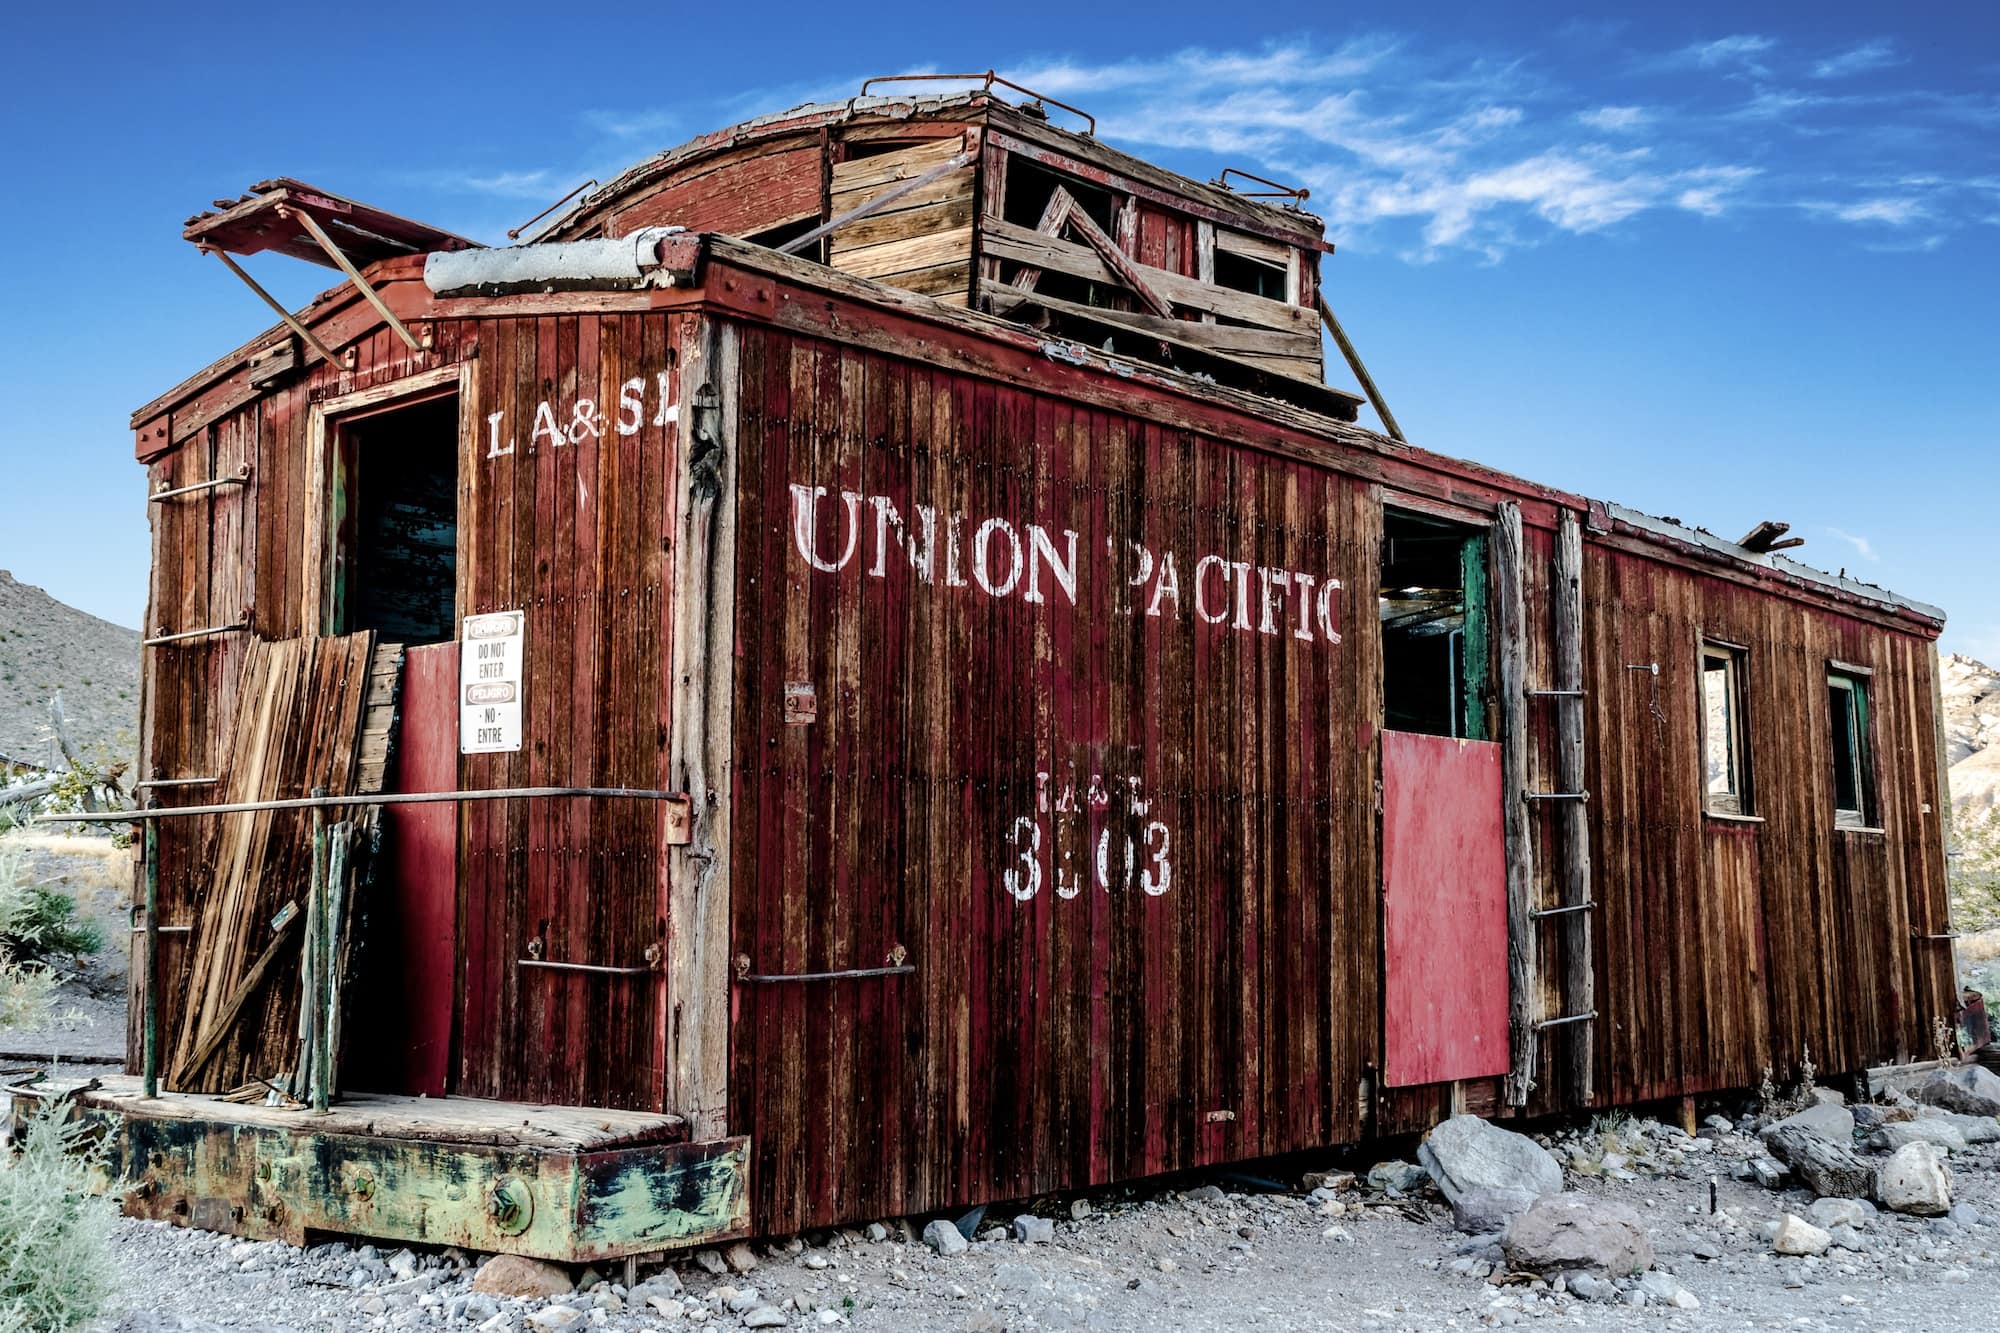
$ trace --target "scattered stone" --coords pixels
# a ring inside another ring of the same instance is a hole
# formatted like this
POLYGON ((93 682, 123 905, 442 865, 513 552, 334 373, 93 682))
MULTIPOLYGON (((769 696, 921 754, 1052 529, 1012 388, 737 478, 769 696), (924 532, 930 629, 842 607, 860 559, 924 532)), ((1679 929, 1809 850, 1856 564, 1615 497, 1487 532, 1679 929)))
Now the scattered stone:
POLYGON ((723 1258, 729 1269, 738 1274, 746 1274, 759 1267, 759 1261, 749 1245, 745 1243, 739 1242, 727 1247, 723 1252, 723 1258))
POLYGON ((1870 1209, 1859 1199, 1821 1198, 1815 1200, 1806 1211, 1806 1218, 1816 1226, 1829 1231, 1838 1226, 1860 1227, 1864 1226, 1870 1209))
POLYGON ((1501 1128, 1475 1115, 1457 1115, 1433 1128, 1416 1150, 1420 1162, 1454 1209, 1454 1214, 1482 1224, 1471 1228, 1460 1221, 1460 1230, 1495 1230, 1528 1208, 1537 1197, 1561 1193, 1564 1172, 1553 1156, 1527 1136, 1501 1128), (1483 1198, 1461 1209, 1461 1200, 1477 1191, 1483 1198))
POLYGON ((1183 1198, 1188 1202, 1208 1204, 1221 1203, 1226 1197, 1225 1192, 1213 1184, 1205 1184, 1185 1192, 1183 1198))
MULTIPOLYGON (((1838 1102, 1819 1101, 1805 1109, 1765 1127, 1760 1133, 1768 1141, 1774 1133, 1789 1130, 1803 1130, 1841 1147, 1851 1146, 1855 1127, 1854 1115, 1838 1102)), ((1782 1159, 1785 1155, 1781 1152, 1776 1154, 1782 1159)))
POLYGON ((877 1243, 887 1242, 890 1234, 889 1229, 879 1222, 871 1222, 866 1227, 864 1233, 869 1241, 877 1243))
POLYGON ((1719 1133, 1730 1133, 1734 1131, 1734 1123, 1727 1118, 1718 1114, 1712 1114, 1703 1121, 1704 1126, 1719 1133))
POLYGON ((1379 1191, 1401 1195, 1410 1193, 1418 1189, 1431 1178, 1423 1167, 1403 1161, 1392 1160, 1376 1164, 1367 1174, 1368 1185, 1379 1191))
POLYGON ((1775 1190, 1781 1188, 1787 1174, 1786 1168, 1780 1162, 1768 1157, 1759 1157, 1751 1160, 1748 1167, 1751 1176, 1764 1188, 1775 1190))
MULTIPOLYGON (((1868 1196, 1873 1193, 1875 1172, 1847 1146, 1828 1139, 1817 1128, 1782 1122, 1766 1129, 1761 1136, 1773 1155, 1782 1162, 1817 1196, 1847 1198, 1868 1196)), ((1845 1116, 1844 1108, 1833 1108, 1845 1116)))
POLYGON ((1910 1120, 1916 1113, 1905 1107, 1870 1104, 1860 1104, 1851 1108, 1857 1130, 1872 1130, 1880 1127, 1884 1124, 1910 1120))
POLYGON ((1878 1174, 1875 1193, 1882 1206, 1897 1212, 1926 1216, 1946 1215, 1951 1207, 1951 1177, 1936 1146, 1925 1142, 1908 1143, 1891 1155, 1878 1174))
POLYGON ((938 1219, 930 1222, 923 1230, 922 1240, 941 1256, 950 1257, 964 1253, 969 1247, 969 1243, 955 1225, 948 1220, 938 1219))
POLYGON ((1944 1111, 1932 1110, 1927 1112, 1927 1118, 1954 1127, 1969 1146, 2000 1141, 2000 1119, 1989 1116, 1969 1115, 1944 1111))
POLYGON ((1823 1255, 1831 1245, 1832 1238, 1828 1231, 1812 1224, 1794 1214, 1785 1213, 1779 1221, 1772 1237, 1772 1246, 1776 1253, 1789 1256, 1823 1255))
POLYGON ((1950 1219, 1959 1226, 1969 1228, 1983 1225, 1985 1219, 1979 1209, 1968 1203, 1961 1203, 1953 1205, 1949 1214, 1950 1219))
POLYGON ((995 1266, 993 1278, 995 1285, 1004 1289, 1023 1292, 1037 1290, 1042 1286, 1041 1279, 1036 1270, 1024 1264, 1011 1262, 1003 1262, 995 1266))
POLYGON ((1093 1215, 1093 1207, 1088 1199, 1079 1197, 1071 1201, 1070 1213, 1073 1220, 1081 1221, 1086 1219, 1093 1215))
POLYGON ((800 1256, 799 1261, 800 1265, 810 1270, 823 1270, 831 1266, 831 1260, 822 1252, 815 1250, 808 1250, 800 1256))
POLYGON ((1968 1145, 1966 1139, 1954 1125, 1942 1119, 1919 1118, 1907 1121, 1884 1124, 1871 1135, 1868 1144, 1874 1150, 1892 1153, 1909 1143, 1927 1142, 1947 1152, 1964 1152, 1968 1145))
POLYGON ((509 1312, 502 1311, 490 1316, 478 1326, 479 1333, 514 1333, 517 1328, 514 1315, 509 1312))
POLYGON ((1699 1299, 1672 1275, 1655 1270, 1642 1275, 1638 1283, 1638 1289, 1644 1292, 1650 1301, 1686 1310, 1698 1310, 1701 1306, 1699 1299))
POLYGON ((1051 1220, 1031 1214, 1022 1214, 1015 1217, 1012 1224, 1013 1234, 1021 1243, 1036 1244, 1048 1244, 1054 1241, 1054 1225, 1051 1220))
POLYGON ((1319 1189, 1326 1189, 1338 1192, 1352 1189, 1357 1182, 1354 1172, 1342 1170, 1332 1170, 1321 1172, 1307 1172, 1302 1179, 1302 1188, 1308 1192, 1319 1189))
POLYGON ((2000 1116, 2000 1076, 1978 1065, 1970 1065, 1951 1069, 1935 1070, 1915 1093, 1918 1101, 1960 1113, 1987 1117, 2000 1116))
POLYGON ((546 1298, 569 1294, 574 1288, 567 1271, 553 1264, 517 1255, 498 1255, 482 1266, 472 1282, 473 1290, 498 1296, 525 1299, 546 1298))
POLYGON ((694 1258, 697 1265, 713 1276, 724 1276, 728 1271, 728 1266, 720 1252, 711 1248, 696 1251, 694 1258))
POLYGON ((1503 1242, 1507 1263, 1515 1270, 1546 1272, 1580 1269, 1624 1277, 1652 1267, 1654 1253, 1638 1214, 1624 1204, 1572 1194, 1541 1197, 1510 1224, 1503 1242))
POLYGON ((1616 1284, 1609 1280, 1586 1271, 1580 1271, 1565 1275, 1567 1290, 1580 1299, 1595 1302, 1609 1302, 1617 1300, 1620 1294, 1616 1284))
POLYGON ((532 1328, 540 1330, 553 1330, 567 1327, 583 1319, 582 1312, 570 1307, 561 1305, 550 1305, 528 1316, 526 1322, 532 1328))
POLYGON ((743 1317, 744 1326, 748 1328, 768 1328, 785 1327, 788 1322, 785 1313, 775 1306, 765 1304, 750 1310, 743 1317))
POLYGON ((731 1293, 724 1298, 724 1305, 733 1313, 742 1315, 766 1303, 756 1288, 750 1287, 738 1290, 724 1288, 731 1293))

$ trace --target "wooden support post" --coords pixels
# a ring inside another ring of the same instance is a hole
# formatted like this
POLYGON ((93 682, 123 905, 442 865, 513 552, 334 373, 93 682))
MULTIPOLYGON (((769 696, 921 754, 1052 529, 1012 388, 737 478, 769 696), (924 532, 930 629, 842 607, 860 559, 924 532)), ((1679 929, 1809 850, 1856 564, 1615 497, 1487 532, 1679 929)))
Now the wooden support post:
POLYGON ((142 985, 142 1071, 145 1097, 157 1098, 159 1093, 158 1052, 159 970, 158 966, 159 854, 158 825, 156 821, 146 821, 143 834, 145 935, 142 985))
POLYGON ((1530 738, 1526 714, 1527 634, 1525 610, 1522 521, 1518 503, 1499 503, 1493 527, 1491 604, 1499 649, 1499 721, 1503 753, 1503 814, 1507 864, 1510 1072, 1505 1084, 1508 1105, 1524 1107, 1535 1081, 1537 1035, 1534 1016, 1536 985, 1536 923, 1532 915, 1534 890, 1533 853, 1526 792, 1530 738))
MULTIPOLYGON (((1558 723, 1556 776, 1559 791, 1585 791, 1584 681, 1582 657, 1582 544, 1579 520, 1573 511, 1562 511, 1557 536, 1554 611, 1555 689, 1567 692, 1552 700, 1558 723)), ((1597 1011, 1594 977, 1592 912, 1585 907, 1593 899, 1588 805, 1584 801, 1558 802, 1560 905, 1579 909, 1563 915, 1565 966, 1563 994, 1566 1014, 1597 1011)), ((1594 1097, 1594 1021, 1573 1024, 1560 1036, 1566 1047, 1569 1105, 1588 1105, 1594 1097)))
POLYGON ((670 738, 670 780, 691 798, 692 835, 689 844, 670 848, 665 890, 670 952, 665 970, 667 1030, 665 1109, 685 1117, 694 1140, 720 1139, 726 1132, 730 982, 728 962, 732 655, 734 639, 737 373, 736 335, 724 326, 706 322, 690 334, 682 359, 679 466, 675 481, 680 528, 676 554, 671 677, 678 688, 670 738))

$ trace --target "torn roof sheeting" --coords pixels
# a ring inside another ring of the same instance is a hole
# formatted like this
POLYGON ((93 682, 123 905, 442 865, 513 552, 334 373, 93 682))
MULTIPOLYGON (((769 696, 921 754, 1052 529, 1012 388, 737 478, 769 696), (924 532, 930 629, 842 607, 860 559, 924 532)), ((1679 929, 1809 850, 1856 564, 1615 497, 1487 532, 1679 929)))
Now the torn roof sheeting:
POLYGON ((564 242, 536 243, 487 249, 431 253, 425 260, 424 280, 431 292, 440 296, 488 295, 614 287, 673 286, 676 271, 662 256, 661 241, 686 232, 681 226, 643 228, 621 237, 564 242))

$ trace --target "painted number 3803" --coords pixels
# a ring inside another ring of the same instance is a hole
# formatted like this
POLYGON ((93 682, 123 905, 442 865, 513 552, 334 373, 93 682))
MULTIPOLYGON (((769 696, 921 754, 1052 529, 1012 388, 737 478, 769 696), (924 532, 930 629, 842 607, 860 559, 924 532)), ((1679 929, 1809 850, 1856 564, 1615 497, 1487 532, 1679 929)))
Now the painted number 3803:
POLYGON ((1138 778, 1105 780, 1094 774, 1080 801, 1072 782, 1052 791, 1048 773, 1040 773, 1037 811, 1014 818, 1004 835, 1007 864, 1002 876, 1004 888, 1017 903, 1031 901, 1051 881, 1058 898, 1075 899, 1092 880, 1102 892, 1127 891, 1135 887, 1151 897, 1167 893, 1173 885, 1173 832, 1163 820, 1149 817, 1151 803, 1142 797, 1138 778), (1130 819, 1110 818, 1113 792, 1118 785, 1129 788, 1129 800, 1123 803, 1130 819), (1076 826, 1081 821, 1085 835, 1082 864, 1078 865, 1076 826))

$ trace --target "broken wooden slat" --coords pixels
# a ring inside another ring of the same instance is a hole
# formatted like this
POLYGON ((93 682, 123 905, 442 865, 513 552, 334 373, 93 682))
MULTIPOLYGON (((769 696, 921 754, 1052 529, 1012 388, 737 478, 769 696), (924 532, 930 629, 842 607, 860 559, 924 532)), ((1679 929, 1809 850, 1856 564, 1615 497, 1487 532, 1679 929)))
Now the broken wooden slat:
POLYGON ((1535 1083, 1536 1043, 1533 1008, 1536 980, 1536 924, 1532 917, 1535 889, 1531 832, 1526 800, 1530 738, 1526 714, 1527 647, 1522 518, 1518 503, 1507 501, 1498 504, 1492 531, 1492 601, 1495 636, 1499 649, 1499 706, 1503 752, 1503 820, 1507 848, 1508 952, 1510 988, 1509 1022, 1511 1070, 1506 1082, 1509 1105, 1524 1106, 1535 1083))

